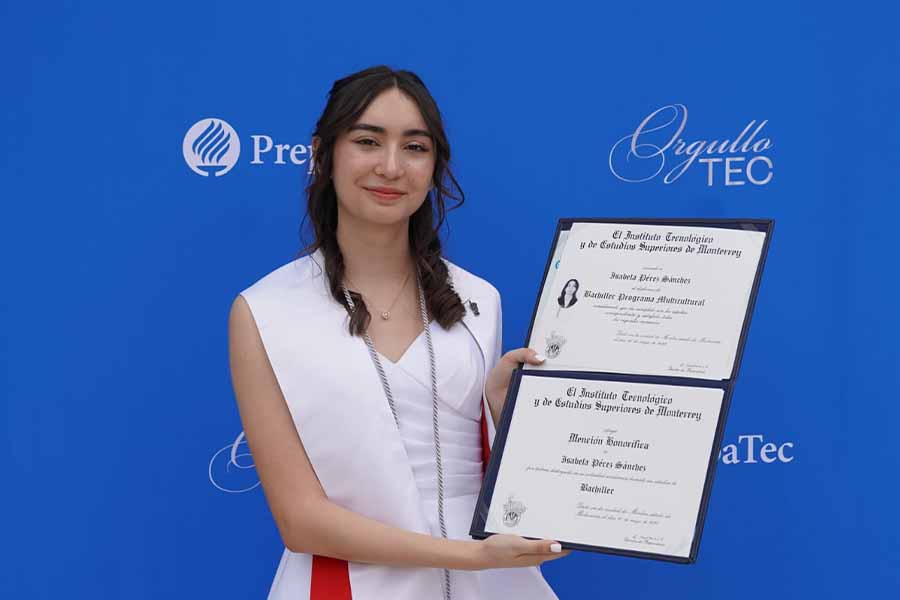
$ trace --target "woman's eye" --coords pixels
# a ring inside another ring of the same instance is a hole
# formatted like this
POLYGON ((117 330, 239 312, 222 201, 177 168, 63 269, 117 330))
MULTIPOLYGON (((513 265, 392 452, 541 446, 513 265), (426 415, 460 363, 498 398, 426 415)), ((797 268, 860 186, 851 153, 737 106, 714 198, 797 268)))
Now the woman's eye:
MULTIPOLYGON (((412 150, 416 152, 429 152, 429 148, 422 144, 417 143, 413 143, 406 146, 406 148, 412 150)), ((362 138, 353 141, 357 144, 365 146, 377 146, 378 142, 371 138, 362 138)))

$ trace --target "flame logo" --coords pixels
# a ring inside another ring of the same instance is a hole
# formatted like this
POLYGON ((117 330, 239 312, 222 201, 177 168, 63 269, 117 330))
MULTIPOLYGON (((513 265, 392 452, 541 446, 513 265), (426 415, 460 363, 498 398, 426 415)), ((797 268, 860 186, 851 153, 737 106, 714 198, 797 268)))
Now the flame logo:
POLYGON ((192 145, 192 150, 197 157, 205 164, 218 164, 221 159, 230 147, 229 142, 231 134, 225 130, 221 123, 211 119, 208 126, 192 145))
POLYGON ((240 143, 236 132, 225 120, 215 118, 201 119, 191 127, 185 136, 183 143, 183 155, 188 166, 196 173, 206 177, 211 174, 217 177, 225 174, 236 164, 240 150, 240 143))

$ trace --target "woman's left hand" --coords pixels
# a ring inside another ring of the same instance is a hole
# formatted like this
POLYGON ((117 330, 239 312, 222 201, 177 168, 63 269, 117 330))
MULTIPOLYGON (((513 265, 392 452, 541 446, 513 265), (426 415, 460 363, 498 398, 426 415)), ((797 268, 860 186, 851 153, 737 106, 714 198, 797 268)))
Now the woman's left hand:
POLYGON ((537 365, 542 364, 547 358, 539 354, 535 350, 528 348, 516 348, 503 355, 487 377, 485 385, 485 391, 495 425, 497 424, 504 404, 512 372, 520 363, 526 363, 537 365))

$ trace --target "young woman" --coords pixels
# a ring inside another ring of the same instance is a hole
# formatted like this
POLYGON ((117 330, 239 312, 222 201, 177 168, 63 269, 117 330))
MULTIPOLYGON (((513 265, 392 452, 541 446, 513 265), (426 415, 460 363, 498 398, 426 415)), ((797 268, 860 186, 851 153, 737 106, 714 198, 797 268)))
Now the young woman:
POLYGON ((536 565, 566 555, 555 542, 499 534, 478 542, 468 536, 487 456, 513 368, 520 362, 539 364, 544 358, 523 347, 501 355, 500 295, 492 285, 443 258, 438 230, 445 217, 445 196, 462 201, 462 193, 449 170, 450 150, 437 106, 421 80, 411 72, 375 66, 335 82, 313 136, 315 168, 307 188, 308 216, 315 236, 305 255, 275 270, 242 292, 232 306, 229 325, 231 371, 242 422, 271 511, 286 547, 270 591, 269 599, 421 600, 426 598, 547 600, 556 598, 536 565))

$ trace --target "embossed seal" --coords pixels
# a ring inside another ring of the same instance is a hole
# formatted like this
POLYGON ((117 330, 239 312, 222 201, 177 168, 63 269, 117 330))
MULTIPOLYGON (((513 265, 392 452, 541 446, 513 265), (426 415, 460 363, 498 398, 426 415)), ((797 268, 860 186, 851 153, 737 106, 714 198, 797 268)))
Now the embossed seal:
POLYGON ((554 358, 558 357, 563 346, 567 341, 565 337, 553 331, 551 331, 550 335, 545 339, 546 345, 545 353, 548 358, 554 358))
POLYGON ((513 527, 518 524, 522 516, 527 509, 523 502, 514 500, 514 496, 510 495, 507 501, 504 505, 503 520, 504 524, 509 527, 513 527))

